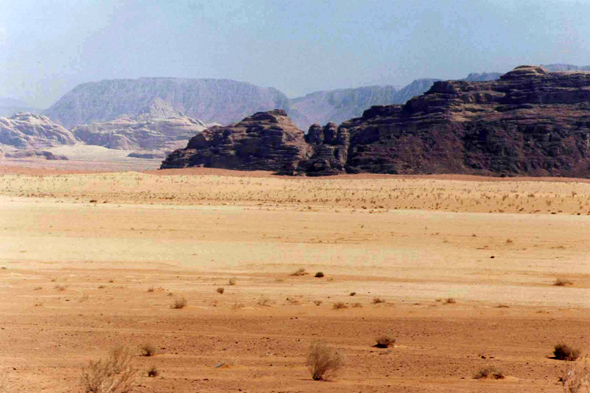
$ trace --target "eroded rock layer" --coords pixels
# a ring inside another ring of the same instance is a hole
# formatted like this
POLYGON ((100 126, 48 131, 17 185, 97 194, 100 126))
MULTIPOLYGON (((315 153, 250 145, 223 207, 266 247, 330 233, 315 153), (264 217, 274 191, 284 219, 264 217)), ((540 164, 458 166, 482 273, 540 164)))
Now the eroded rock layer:
POLYGON ((232 127, 217 127, 192 139, 187 149, 176 151, 163 162, 163 168, 199 165, 235 169, 264 169, 286 174, 326 175, 341 173, 390 173, 397 174, 458 173, 468 174, 590 177, 590 72, 550 72, 538 66, 521 66, 502 76, 499 80, 478 82, 458 81, 436 82, 425 94, 413 98, 404 105, 375 106, 364 112, 362 117, 350 120, 337 127, 332 123, 324 127, 313 125, 306 136, 292 124, 282 111, 257 114, 232 127), (275 142, 271 143, 265 133, 272 133, 275 142))
POLYGON ((70 131, 55 123, 45 116, 25 112, 14 115, 8 118, 0 117, 0 144, 6 145, 20 149, 40 149, 62 145, 72 145, 76 143, 76 139, 70 131))

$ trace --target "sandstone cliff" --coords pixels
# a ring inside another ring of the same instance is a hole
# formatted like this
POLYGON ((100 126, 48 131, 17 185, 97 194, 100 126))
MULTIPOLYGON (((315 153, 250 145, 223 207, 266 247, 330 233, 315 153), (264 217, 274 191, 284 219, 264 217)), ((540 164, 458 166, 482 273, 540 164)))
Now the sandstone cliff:
POLYGON ((72 145, 76 143, 76 139, 72 133, 61 126, 51 121, 48 117, 29 113, 18 113, 9 118, 0 117, 0 143, 22 149, 39 149, 62 145, 72 145))
POLYGON ((177 147, 179 141, 187 141, 208 127, 201 121, 186 117, 158 118, 144 113, 135 119, 125 116, 112 121, 77 126, 71 129, 75 137, 89 145, 96 145, 118 150, 172 150, 177 147))
POLYGON ((173 117, 181 114, 207 122, 216 122, 226 124, 237 121, 254 112, 278 108, 287 109, 289 104, 287 97, 276 89, 261 87, 246 83, 229 80, 169 78, 141 78, 137 79, 129 79, 107 80, 82 84, 77 86, 43 113, 67 128, 82 124, 111 121, 123 115, 136 116, 146 112, 157 117, 173 117))
POLYGON ((304 133, 296 127, 287 116, 286 112, 280 109, 267 112, 260 112, 244 119, 235 125, 214 127, 207 129, 190 140, 186 149, 177 150, 170 154, 162 164, 162 168, 179 168, 191 166, 199 166, 248 170, 265 170, 278 171, 291 166, 295 163, 310 156, 310 149, 304 138, 304 133))
POLYGON ((321 175, 348 172, 423 174, 428 173, 458 173, 488 175, 567 176, 590 177, 590 72, 549 72, 542 67, 521 66, 502 76, 500 80, 481 82, 453 81, 436 82, 427 93, 409 100, 405 105, 375 106, 364 112, 362 117, 350 120, 340 125, 312 126, 307 135, 292 126, 285 113, 260 113, 246 119, 236 127, 211 129, 191 140, 187 149, 176 151, 165 160, 161 168, 200 165, 236 169, 264 169, 286 174, 321 175), (264 133, 273 130, 276 143, 270 145, 264 133), (288 136, 291 142, 287 145, 284 140, 288 136))

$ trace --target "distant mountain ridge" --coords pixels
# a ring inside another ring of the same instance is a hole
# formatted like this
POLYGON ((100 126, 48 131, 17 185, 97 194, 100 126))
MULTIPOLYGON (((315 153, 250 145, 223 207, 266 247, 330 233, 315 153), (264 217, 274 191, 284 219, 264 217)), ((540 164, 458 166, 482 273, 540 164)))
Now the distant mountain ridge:
POLYGON ((42 112, 38 109, 34 108, 29 104, 20 100, 15 99, 6 97, 0 97, 0 117, 10 117, 17 113, 22 112, 28 112, 37 113, 42 112))
MULTIPOLYGON (((324 124, 328 122, 340 123, 351 118, 360 117, 364 111, 372 106, 401 104, 428 91, 438 79, 432 78, 417 79, 403 88, 392 86, 373 86, 313 92, 304 96, 291 99, 275 88, 258 86, 248 83, 224 79, 149 78, 119 79, 85 83, 77 86, 43 113, 68 129, 78 125, 112 121, 122 116, 135 116, 147 113, 154 117, 163 118, 187 116, 207 123, 214 122, 225 124, 235 123, 255 112, 283 109, 300 129, 306 130, 314 123, 324 124)), ((498 80, 501 74, 497 72, 470 73, 460 81, 481 82, 498 80)), ((550 71, 588 70, 590 66, 581 67, 565 64, 551 64, 543 66, 550 71)))
POLYGON ((76 125, 110 121, 124 115, 136 116, 145 112, 163 118, 182 115, 201 120, 206 123, 215 122, 226 124, 239 120, 254 112, 278 108, 289 109, 289 99, 277 89, 261 87, 248 83, 222 79, 151 78, 141 78, 137 79, 119 79, 85 83, 77 86, 43 113, 65 127, 70 128, 76 125))

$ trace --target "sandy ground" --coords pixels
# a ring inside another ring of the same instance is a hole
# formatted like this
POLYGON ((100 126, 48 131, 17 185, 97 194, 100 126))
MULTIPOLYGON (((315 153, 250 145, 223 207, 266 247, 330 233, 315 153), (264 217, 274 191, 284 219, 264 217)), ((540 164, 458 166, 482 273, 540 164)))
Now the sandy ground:
POLYGON ((559 380, 568 364, 551 358, 553 345, 562 341, 584 349, 588 348, 590 317, 590 183, 576 180, 496 179, 445 176, 427 177, 347 176, 321 179, 281 178, 270 174, 199 170, 98 173, 68 173, 59 168, 19 168, 9 165, 0 168, 0 335, 4 350, 0 355, 1 381, 9 392, 83 392, 79 382, 82 367, 105 356, 117 344, 130 345, 139 355, 139 346, 150 343, 159 349, 155 357, 134 356, 133 365, 140 371, 136 392, 562 392, 559 380), (319 339, 340 350, 346 358, 346 367, 330 382, 314 382, 304 364, 309 344, 319 339), (508 376, 502 380, 475 380, 474 373, 492 365, 508 376), (397 339, 395 348, 375 349, 375 339, 384 333, 397 339), (160 371, 159 377, 147 378, 147 369, 154 364, 160 371), (176 299, 186 298, 185 309, 170 308, 176 299), (573 283, 564 287, 553 286, 556 277, 573 283), (311 274, 291 276, 299 268, 311 274), (334 309, 339 301, 347 307, 334 309), (313 277, 320 270, 324 278, 313 277))

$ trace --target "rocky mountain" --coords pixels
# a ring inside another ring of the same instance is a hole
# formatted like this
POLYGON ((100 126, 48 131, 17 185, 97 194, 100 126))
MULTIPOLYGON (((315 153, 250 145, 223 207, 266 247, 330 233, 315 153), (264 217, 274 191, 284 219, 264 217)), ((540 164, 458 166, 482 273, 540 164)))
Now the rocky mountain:
MULTIPOLYGON (((298 127, 305 129, 315 123, 323 124, 329 122, 334 122, 339 124, 348 119, 361 116, 364 111, 372 106, 381 105, 403 104, 412 98, 422 94, 430 89, 434 83, 440 79, 425 78, 416 80, 399 90, 392 86, 372 86, 357 88, 315 92, 302 97, 291 100, 291 110, 290 114, 298 127)), ((501 73, 472 73, 462 80, 471 81, 489 81, 499 79, 501 73)))
POLYGON ((298 112, 299 117, 293 118, 298 127, 306 129, 314 123, 322 123, 333 122, 340 123, 350 118, 360 116, 364 110, 374 105, 383 105, 390 104, 396 100, 397 89, 392 86, 368 86, 366 87, 315 92, 302 97, 296 98, 291 100, 291 110, 298 112))
POLYGON ((158 118, 151 114, 143 114, 134 118, 124 116, 112 121, 81 125, 73 127, 72 132, 76 138, 90 145, 96 145, 118 150, 173 150, 178 147, 179 142, 184 143, 208 127, 201 121, 186 117, 158 118))
POLYGON ((305 137, 302 131, 293 128, 285 113, 260 113, 244 120, 240 127, 216 127, 192 139, 186 149, 175 151, 162 163, 162 168, 182 167, 198 165, 233 169, 264 169, 286 174, 321 175, 348 172, 423 174, 432 173, 457 173, 487 175, 506 175, 590 177, 590 72, 551 72, 539 66, 521 66, 505 74, 498 80, 482 82, 454 81, 437 81, 425 94, 413 98, 403 105, 375 106, 364 112, 362 117, 349 120, 339 125, 313 126, 305 137))
POLYGON ((277 89, 261 87, 247 83, 222 79, 140 78, 138 79, 120 79, 86 83, 77 86, 43 113, 68 129, 77 125, 112 121, 124 115, 135 116, 146 113, 162 118, 184 115, 193 118, 197 118, 207 123, 212 122, 227 124, 237 121, 254 112, 275 109, 289 109, 289 99, 277 89))
POLYGON ((55 123, 45 116, 29 113, 18 113, 8 118, 0 117, 0 144, 7 145, 21 149, 40 149, 62 145, 72 145, 76 143, 76 139, 70 131, 55 123))
POLYGON ((540 66, 551 72, 556 72, 577 71, 590 71, 590 66, 578 66, 569 64, 555 63, 554 64, 550 64, 542 65, 540 66))
POLYGON ((34 108, 29 104, 19 100, 4 97, 0 97, 0 117, 8 117, 12 116, 17 113, 22 112, 27 112, 38 113, 41 111, 34 108))

